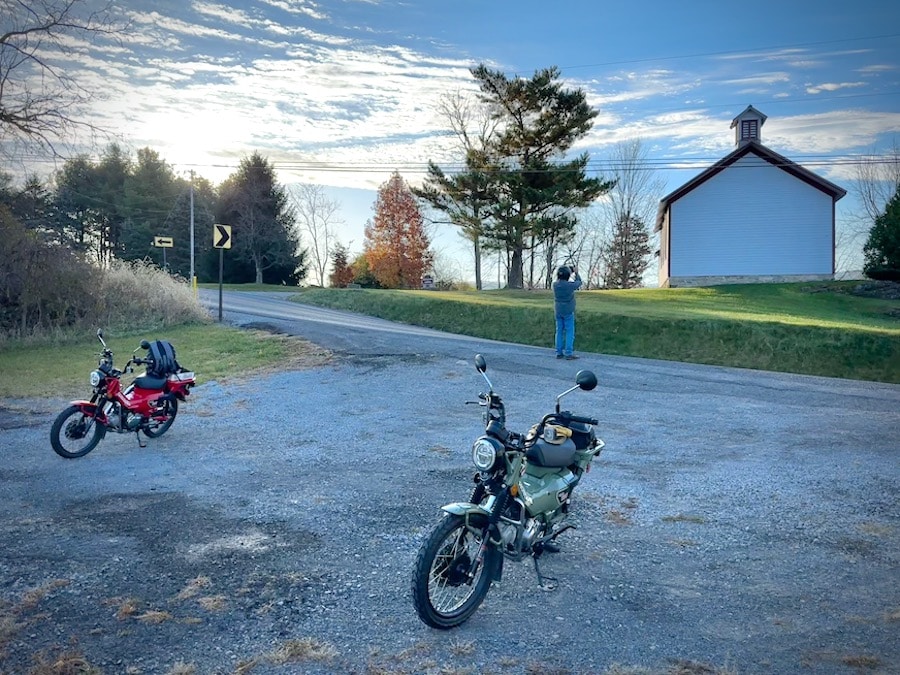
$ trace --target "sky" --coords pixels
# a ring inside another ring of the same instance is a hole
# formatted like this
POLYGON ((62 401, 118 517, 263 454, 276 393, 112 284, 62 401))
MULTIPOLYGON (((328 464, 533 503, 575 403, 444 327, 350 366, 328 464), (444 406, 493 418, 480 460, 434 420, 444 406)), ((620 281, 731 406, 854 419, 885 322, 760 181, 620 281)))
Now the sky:
MULTIPOLYGON (((769 117, 762 129, 762 143, 847 189, 854 178, 853 156, 887 152, 900 138, 900 1, 787 0, 728 3, 717 0, 602 2, 595 0, 242 0, 126 0, 113 3, 115 16, 130 25, 119 41, 101 39, 72 43, 75 52, 56 66, 98 95, 86 114, 95 125, 111 130, 129 150, 149 146, 183 176, 193 171, 217 184, 235 170, 241 158, 257 150, 273 162, 283 185, 305 182, 327 186, 329 196, 341 203, 339 238, 354 251, 362 250, 364 224, 372 217, 377 188, 396 170, 413 185, 419 184, 427 161, 450 165, 461 160, 438 106, 443 95, 476 91, 470 68, 482 62, 511 76, 531 77, 537 70, 557 65, 567 86, 582 88, 598 114, 592 132, 573 150, 590 153, 589 171, 601 177, 615 144, 639 138, 669 193, 735 148, 731 120, 750 104, 769 117)), ((435 226, 434 240, 440 256, 456 260, 463 278, 474 276, 469 246, 448 226, 435 226)), ((847 197, 838 209, 839 227, 855 208, 847 197)), ((34 157, 32 169, 42 173, 49 166, 34 157)))

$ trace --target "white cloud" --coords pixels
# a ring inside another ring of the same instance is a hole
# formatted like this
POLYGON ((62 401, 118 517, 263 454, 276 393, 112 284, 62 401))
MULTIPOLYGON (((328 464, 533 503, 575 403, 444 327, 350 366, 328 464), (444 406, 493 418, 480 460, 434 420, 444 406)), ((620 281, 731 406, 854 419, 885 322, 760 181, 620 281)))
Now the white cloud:
POLYGON ((329 16, 321 10, 317 3, 307 2, 304 0, 261 0, 271 6, 289 13, 305 15, 318 20, 325 20, 329 16))
POLYGON ((834 92, 842 89, 866 86, 866 83, 862 82, 845 82, 841 83, 824 83, 816 85, 808 84, 806 86, 806 92, 810 94, 818 94, 824 92, 834 92))
POLYGON ((859 68, 856 72, 867 74, 891 72, 898 70, 898 65, 882 64, 873 64, 871 65, 859 68))
POLYGON ((786 72, 773 72, 769 73, 762 73, 755 75, 732 79, 723 80, 723 84, 742 86, 753 85, 767 85, 790 82, 790 75, 786 72))

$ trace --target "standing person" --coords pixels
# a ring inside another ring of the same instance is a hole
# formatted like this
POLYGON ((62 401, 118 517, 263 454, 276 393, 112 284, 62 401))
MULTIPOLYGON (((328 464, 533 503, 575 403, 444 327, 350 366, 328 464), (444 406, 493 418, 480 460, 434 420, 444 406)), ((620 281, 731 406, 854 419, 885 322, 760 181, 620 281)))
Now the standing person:
POLYGON ((554 296, 554 305, 556 321, 556 332, 555 336, 556 356, 559 359, 565 358, 570 360, 579 358, 573 354, 575 330, 575 291, 582 286, 582 282, 575 268, 573 268, 574 280, 570 281, 571 272, 567 266, 561 266, 557 272, 557 279, 552 285, 554 296))

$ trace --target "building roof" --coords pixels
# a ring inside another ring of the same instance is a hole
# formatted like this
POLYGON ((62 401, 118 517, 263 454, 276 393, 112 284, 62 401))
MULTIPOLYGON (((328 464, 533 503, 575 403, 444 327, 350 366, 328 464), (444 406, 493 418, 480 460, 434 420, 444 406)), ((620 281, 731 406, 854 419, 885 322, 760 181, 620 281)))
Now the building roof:
POLYGON ((835 202, 846 195, 846 190, 808 170, 785 157, 771 150, 757 141, 750 141, 735 150, 683 185, 661 199, 657 216, 655 231, 661 230, 664 217, 667 210, 672 203, 710 179, 720 172, 748 154, 752 153, 764 160, 829 195, 835 202))
POLYGON ((752 105, 748 105, 748 107, 733 119, 730 128, 734 128, 742 119, 751 118, 759 119, 761 127, 765 123, 767 116, 753 107, 752 105))

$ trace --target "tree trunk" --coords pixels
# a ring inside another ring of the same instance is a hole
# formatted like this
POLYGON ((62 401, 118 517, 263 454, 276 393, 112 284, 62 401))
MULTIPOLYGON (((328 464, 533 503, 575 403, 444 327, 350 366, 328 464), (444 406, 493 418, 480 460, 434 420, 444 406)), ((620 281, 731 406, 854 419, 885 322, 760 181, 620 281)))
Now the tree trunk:
POLYGON ((508 276, 507 287, 513 289, 520 289, 524 288, 523 270, 524 266, 523 254, 524 248, 522 244, 517 242, 512 248, 512 254, 508 276))
POLYGON ((261 261, 258 256, 254 256, 254 263, 256 275, 255 278, 255 284, 263 284, 263 269, 261 263, 261 261))
POLYGON ((476 234, 473 240, 475 261, 475 282, 477 291, 482 291, 482 279, 481 275, 482 271, 481 266, 481 256, 480 237, 476 234))

